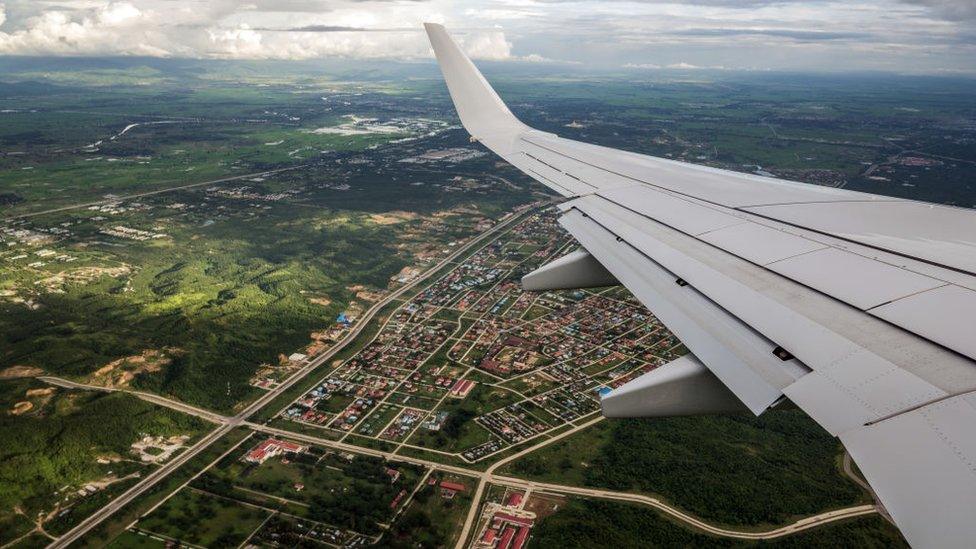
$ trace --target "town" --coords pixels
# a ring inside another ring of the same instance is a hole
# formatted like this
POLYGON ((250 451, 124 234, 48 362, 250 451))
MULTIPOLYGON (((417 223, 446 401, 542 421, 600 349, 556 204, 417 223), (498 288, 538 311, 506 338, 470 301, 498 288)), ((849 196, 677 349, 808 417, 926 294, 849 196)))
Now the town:
POLYGON ((599 392, 619 385, 683 353, 680 343, 628 293, 617 288, 568 292, 527 293, 521 290, 517 278, 543 263, 573 249, 571 241, 558 226, 554 208, 528 216, 398 307, 372 340, 282 411, 282 417, 351 443, 371 439, 392 443, 397 452, 404 449, 453 456, 466 463, 475 463, 593 415, 599 411, 599 392))

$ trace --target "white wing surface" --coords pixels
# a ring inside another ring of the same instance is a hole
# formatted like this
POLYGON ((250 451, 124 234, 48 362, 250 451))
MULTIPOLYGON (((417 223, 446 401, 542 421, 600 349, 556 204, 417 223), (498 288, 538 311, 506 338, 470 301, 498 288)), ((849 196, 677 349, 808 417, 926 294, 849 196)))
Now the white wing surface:
POLYGON ((591 257, 574 257, 552 266, 532 280, 559 280, 563 288, 575 265, 584 270, 583 279, 608 278, 593 268, 593 258, 648 306, 689 348, 695 357, 605 396, 605 413, 647 415, 730 409, 721 391, 727 391, 757 416, 786 397, 842 441, 908 540, 918 547, 971 547, 976 541, 976 212, 968 210, 749 175, 636 154, 569 140, 525 126, 513 115, 441 25, 425 25, 462 123, 473 137, 525 173, 564 196, 560 221, 591 257), (674 403, 676 394, 687 400, 701 394, 701 406, 674 403))

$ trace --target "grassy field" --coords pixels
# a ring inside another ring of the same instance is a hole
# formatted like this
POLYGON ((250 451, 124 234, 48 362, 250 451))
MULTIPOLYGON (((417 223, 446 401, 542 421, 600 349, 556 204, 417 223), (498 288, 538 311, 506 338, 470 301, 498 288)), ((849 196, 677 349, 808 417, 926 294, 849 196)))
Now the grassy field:
POLYGON ((224 453, 246 440, 252 434, 249 430, 235 429, 212 444, 153 487, 135 499, 90 531, 76 543, 79 547, 92 548, 104 547, 119 538, 122 547, 136 539, 140 543, 148 541, 127 535, 127 529, 166 497, 178 490, 185 483, 224 453))
POLYGON ((452 477, 448 480, 465 484, 469 489, 464 492, 459 492, 450 498, 443 497, 440 488, 434 485, 427 485, 418 492, 413 501, 383 540, 383 544, 390 547, 404 548, 413 547, 452 547, 460 534, 468 509, 472 502, 473 489, 478 482, 472 477, 452 477))
POLYGON ((229 500, 200 493, 190 490, 184 490, 169 500, 144 519, 139 521, 137 529, 161 535, 171 539, 184 540, 190 543, 207 547, 229 547, 239 545, 269 517, 270 513, 229 500))
POLYGON ((449 412, 448 419, 439 431, 434 432, 419 428, 407 441, 411 444, 443 451, 456 452, 488 441, 491 436, 490 431, 471 420, 477 416, 499 408, 517 401, 519 397, 507 389, 479 384, 463 399, 447 399, 435 410, 449 412))

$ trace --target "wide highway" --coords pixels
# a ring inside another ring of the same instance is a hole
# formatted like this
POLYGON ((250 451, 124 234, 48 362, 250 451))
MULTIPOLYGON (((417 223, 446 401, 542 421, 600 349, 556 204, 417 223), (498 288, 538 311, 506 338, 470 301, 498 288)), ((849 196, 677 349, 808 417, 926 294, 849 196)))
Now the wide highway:
MULTIPOLYGON (((388 295, 368 309, 361 318, 345 336, 325 353, 316 357, 273 390, 269 391, 251 403, 235 416, 224 418, 220 425, 186 450, 153 472, 50 544, 47 549, 66 548, 104 520, 151 488, 235 427, 241 425, 251 416, 308 375, 320 365, 331 359, 349 344, 354 341, 382 308, 424 282, 444 267, 472 248, 484 242, 490 237, 510 226, 537 203, 520 208, 492 227, 469 241, 416 278, 388 295)), ((185 405, 160 397, 158 403, 210 420, 215 414, 185 405)), ((72 384, 77 388, 106 390, 100 387, 88 386, 57 379, 61 382, 72 384)), ((54 378, 49 378, 49 382, 55 385, 54 378)))

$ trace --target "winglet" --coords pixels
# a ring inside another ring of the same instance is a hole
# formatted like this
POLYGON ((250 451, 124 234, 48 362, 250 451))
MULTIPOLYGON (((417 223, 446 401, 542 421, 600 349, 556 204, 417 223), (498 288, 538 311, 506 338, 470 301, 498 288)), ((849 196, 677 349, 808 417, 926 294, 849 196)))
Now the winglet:
POLYGON ((491 87, 480 72, 440 24, 423 23, 458 114, 464 127, 473 137, 504 157, 511 149, 513 140, 522 132, 531 129, 519 121, 511 112, 491 87))

